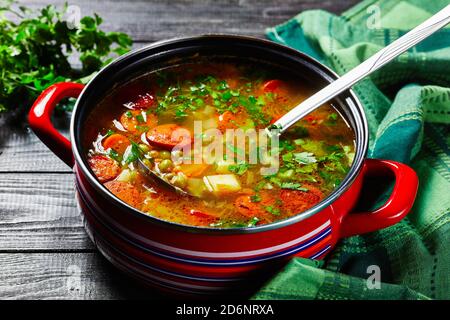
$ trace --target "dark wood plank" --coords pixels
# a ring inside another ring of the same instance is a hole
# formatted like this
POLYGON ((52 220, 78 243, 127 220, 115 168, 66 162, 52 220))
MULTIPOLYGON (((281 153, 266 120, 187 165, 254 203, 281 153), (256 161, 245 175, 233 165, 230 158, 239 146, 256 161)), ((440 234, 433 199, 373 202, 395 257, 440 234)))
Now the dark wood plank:
MULTIPOLYGON (((21 109, 20 121, 12 121, 6 118, 2 124, 0 121, 0 172, 71 172, 71 168, 67 166, 48 149, 35 135, 27 126, 25 121, 26 115, 26 111, 21 109)), ((58 126, 67 136, 68 130, 68 124, 58 126)))
MULTIPOLYGON (((153 41, 183 35, 192 35, 208 33, 233 33, 257 36, 263 36, 265 28, 278 24, 305 10, 319 8, 337 13, 342 12, 360 0, 326 0, 322 1, 310 0, 227 0, 207 1, 201 0, 119 1, 103 0, 99 1, 81 0, 72 0, 69 4, 79 6, 82 15, 90 15, 96 11, 104 20, 104 30, 128 32, 135 41, 153 41)), ((20 1, 31 7, 40 8, 50 3, 54 3, 61 7, 63 2, 54 0, 37 0, 35 1, 20 1)))
POLYGON ((159 293, 143 288, 138 284, 118 271, 98 253, 29 253, 25 254, 17 253, 0 253, 0 264, 2 272, 0 274, 0 299, 120 299, 156 299, 161 297, 159 293))
POLYGON ((74 186, 72 174, 45 174, 11 173, 9 174, 0 174, 0 208, 1 213, 0 226, 0 252, 33 251, 80 251, 93 250, 93 245, 85 233, 76 205, 74 186))

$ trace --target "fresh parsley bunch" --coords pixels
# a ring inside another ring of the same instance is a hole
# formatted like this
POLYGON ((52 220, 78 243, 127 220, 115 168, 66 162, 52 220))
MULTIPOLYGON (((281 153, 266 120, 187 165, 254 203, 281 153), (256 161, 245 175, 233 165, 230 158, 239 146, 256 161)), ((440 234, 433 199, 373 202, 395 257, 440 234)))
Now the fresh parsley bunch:
POLYGON ((66 81, 86 82, 93 73, 97 71, 117 55, 123 54, 129 50, 132 42, 129 36, 123 33, 115 32, 105 32, 99 29, 102 19, 96 14, 92 17, 87 15, 81 19, 78 27, 72 27, 64 20, 67 13, 67 3, 60 12, 55 7, 50 5, 36 12, 21 6, 16 11, 13 7, 14 1, 0 0, 0 112, 14 109, 23 104, 30 105, 43 89, 57 82, 66 81), (68 62, 71 55, 79 58, 82 68, 76 69, 68 62), (18 22, 14 22, 6 18, 6 14, 17 17, 18 22))

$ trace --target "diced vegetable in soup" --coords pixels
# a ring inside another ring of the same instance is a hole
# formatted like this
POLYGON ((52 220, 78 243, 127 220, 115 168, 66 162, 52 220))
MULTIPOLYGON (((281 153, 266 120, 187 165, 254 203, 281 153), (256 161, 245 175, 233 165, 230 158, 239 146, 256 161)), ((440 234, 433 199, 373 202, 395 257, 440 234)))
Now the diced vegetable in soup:
POLYGON ((354 157, 354 139, 353 132, 332 105, 325 105, 307 116, 281 136, 278 142, 270 141, 267 146, 270 150, 266 157, 262 151, 258 133, 314 92, 305 80, 282 74, 260 65, 201 60, 197 63, 191 63, 150 73, 116 89, 104 99, 88 118, 86 139, 88 163, 99 180, 112 193, 126 203, 147 214, 166 221, 188 225, 215 228, 253 227, 292 217, 316 205, 330 194, 346 176, 354 157), (188 194, 180 193, 148 177, 141 169, 139 162, 160 175, 166 181, 188 194), (256 146, 250 142, 251 132, 258 136, 256 146), (246 134, 239 145, 238 132, 246 134), (268 172, 268 166, 275 169, 268 172))

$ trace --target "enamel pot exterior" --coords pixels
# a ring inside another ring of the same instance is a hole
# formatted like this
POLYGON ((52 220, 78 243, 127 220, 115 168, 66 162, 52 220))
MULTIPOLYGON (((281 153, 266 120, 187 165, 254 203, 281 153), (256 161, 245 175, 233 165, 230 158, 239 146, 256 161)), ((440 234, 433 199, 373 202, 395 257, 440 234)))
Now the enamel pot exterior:
POLYGON ((402 219, 409 211, 413 204, 417 190, 418 180, 413 170, 404 164, 386 160, 366 159, 368 135, 367 124, 363 110, 358 100, 351 91, 343 93, 333 103, 355 132, 356 142, 356 152, 354 162, 346 178, 333 193, 316 206, 294 217, 271 224, 251 228, 229 229, 217 229, 183 226, 159 220, 136 210, 115 197, 99 183, 87 165, 83 144, 84 124, 86 118, 101 98, 119 84, 147 72, 194 59, 198 56, 238 57, 243 59, 258 60, 292 71, 322 86, 336 79, 336 75, 317 61, 297 51, 271 42, 253 38, 227 35, 211 35, 163 41, 130 53, 116 60, 102 70, 85 86, 73 83, 62 83, 54 85, 44 91, 34 104, 29 115, 30 125, 39 138, 57 155, 74 169, 78 204, 89 236, 104 256, 116 266, 136 278, 141 282, 171 293, 203 295, 220 294, 233 291, 243 294, 252 290, 293 256, 321 260, 336 244, 340 238, 377 230, 394 224, 402 219), (391 195, 385 204, 373 212, 353 212, 366 177, 395 177, 395 184, 391 195), (65 97, 78 97, 72 118, 70 142, 56 131, 50 121, 51 112, 58 102, 65 97))

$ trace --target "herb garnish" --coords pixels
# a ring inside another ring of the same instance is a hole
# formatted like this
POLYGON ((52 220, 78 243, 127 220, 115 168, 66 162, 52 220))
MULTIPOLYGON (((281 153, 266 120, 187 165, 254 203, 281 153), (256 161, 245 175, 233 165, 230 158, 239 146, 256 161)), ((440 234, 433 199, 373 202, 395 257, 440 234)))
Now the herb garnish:
POLYGON ((259 218, 255 217, 252 217, 249 221, 247 225, 248 227, 252 227, 256 225, 259 221, 259 218))
POLYGON ((302 188, 300 183, 289 182, 285 182, 281 184, 281 188, 284 189, 296 190, 300 191, 304 191, 305 192, 309 190, 305 188, 302 188))
POLYGON ((127 111, 126 110, 125 115, 127 118, 132 118, 133 116, 131 112, 132 111, 127 111))
POLYGON ((136 120, 140 123, 144 123, 145 121, 145 120, 142 114, 140 114, 136 116, 136 120))
POLYGON ((122 160, 121 154, 120 156, 116 151, 112 149, 108 149, 107 152, 108 156, 114 160, 120 163, 122 160))
POLYGON ((314 153, 306 152, 302 152, 298 153, 294 153, 293 156, 294 160, 299 163, 302 164, 308 164, 317 162, 317 160, 313 154, 314 153))
POLYGON ((250 196, 250 201, 254 203, 260 202, 262 200, 260 195, 259 194, 255 194, 255 195, 250 196))
POLYGON ((280 209, 276 208, 272 206, 267 206, 266 205, 265 210, 273 215, 277 215, 276 216, 280 215, 280 209))
MULTIPOLYGON (((69 26, 65 18, 67 11, 67 3, 60 12, 52 5, 47 6, 37 12, 22 6, 18 7, 17 11, 12 7, 15 1, 6 1, 6 4, 0 7, 0 112, 16 108, 19 100, 26 104, 36 99, 40 92, 56 82, 71 81, 87 82, 92 73, 98 70, 104 65, 112 60, 111 53, 118 55, 123 54, 129 50, 132 42, 126 34, 117 32, 105 32, 99 29, 102 20, 98 15, 82 17, 78 26, 69 26), (77 52, 82 65, 81 71, 74 69, 69 62, 69 57, 77 52), (1 15, 5 11, 18 17, 20 21, 16 23, 7 19, 1 15)), ((69 111, 73 104, 68 103, 63 108, 69 111)))
POLYGON ((128 164, 137 160, 138 160, 141 154, 141 150, 139 148, 138 144, 134 142, 131 142, 131 144, 129 148, 127 148, 123 156, 125 160, 124 159, 125 164, 128 164))
POLYGON ((251 165, 245 162, 238 162, 240 163, 230 165, 228 166, 228 170, 236 174, 241 176, 242 175, 249 169, 251 165))

